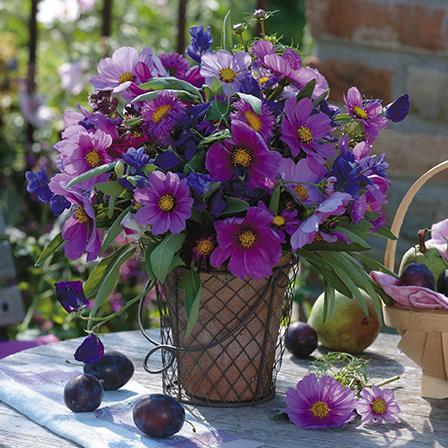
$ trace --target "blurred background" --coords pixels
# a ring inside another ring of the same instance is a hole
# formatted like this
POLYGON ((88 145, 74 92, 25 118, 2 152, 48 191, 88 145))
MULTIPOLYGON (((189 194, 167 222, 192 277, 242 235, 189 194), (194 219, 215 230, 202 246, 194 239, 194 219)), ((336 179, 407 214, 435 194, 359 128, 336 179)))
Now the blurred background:
MULTIPOLYGON (((277 11, 268 23, 268 32, 282 36, 285 43, 299 46, 310 64, 319 68, 330 82, 332 102, 340 102, 344 91, 356 84, 366 97, 382 98, 386 104, 406 91, 411 97, 411 114, 408 119, 384 133, 376 148, 377 152, 386 152, 390 163, 393 184, 388 211, 389 222, 405 191, 419 175, 448 156, 448 2, 440 0, 129 0, 122 2, 111 0, 0 0, 0 339, 32 340, 47 334, 63 339, 83 335, 82 327, 62 310, 54 298, 53 283, 62 279, 87 278, 89 265, 69 262, 59 253, 50 263, 38 268, 33 266, 41 250, 49 240, 54 219, 46 205, 42 205, 25 190, 24 171, 53 166, 53 147, 63 126, 63 111, 78 104, 86 105, 90 79, 99 60, 119 46, 130 45, 139 49, 149 45, 156 51, 183 51, 188 43, 188 27, 200 23, 210 26, 218 43, 223 16, 231 9, 234 23, 244 20, 256 8, 277 11)), ((400 254, 416 242, 417 230, 448 216, 447 176, 441 176, 420 194, 410 210, 400 242, 400 254)), ((123 268, 118 291, 109 298, 109 311, 115 311, 138 292, 144 278, 137 261, 131 259, 123 268)), ((304 318, 310 302, 320 293, 321 286, 304 265, 296 296, 300 317, 304 318)), ((108 325, 107 332, 136 328, 135 310, 108 325)), ((384 249, 383 241, 373 241, 373 251, 380 260, 384 249)), ((157 313, 154 307, 151 315, 156 326, 157 313)), ((256 33, 255 27, 245 33, 256 33)))

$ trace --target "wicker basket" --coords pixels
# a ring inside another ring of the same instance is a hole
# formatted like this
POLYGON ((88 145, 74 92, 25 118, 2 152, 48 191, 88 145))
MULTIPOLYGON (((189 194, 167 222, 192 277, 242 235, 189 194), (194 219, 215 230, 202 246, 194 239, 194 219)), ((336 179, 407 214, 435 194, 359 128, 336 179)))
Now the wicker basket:
MULTIPOLYGON (((440 310, 427 310, 405 309, 387 305, 384 309, 384 319, 386 324, 397 329, 401 336, 398 346, 407 356, 422 368, 421 395, 427 398, 448 398, 448 312, 440 310)), ((400 230, 409 207, 415 196, 430 179, 439 173, 448 169, 448 160, 428 171, 415 182, 406 194, 397 210, 391 229, 395 235, 399 237, 400 230)), ((388 241, 385 253, 384 265, 392 271, 394 270, 397 241, 388 241)))

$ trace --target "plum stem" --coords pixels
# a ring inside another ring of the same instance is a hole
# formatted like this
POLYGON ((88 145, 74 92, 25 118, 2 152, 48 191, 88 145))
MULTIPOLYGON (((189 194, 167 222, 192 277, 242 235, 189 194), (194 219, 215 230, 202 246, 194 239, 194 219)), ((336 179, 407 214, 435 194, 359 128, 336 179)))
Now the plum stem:
POLYGON ((390 383, 396 381, 400 379, 400 376, 398 375, 391 377, 379 383, 375 384, 377 387, 381 387, 390 383))
POLYGON ((197 432, 196 428, 189 420, 185 420, 185 422, 189 424, 192 428, 193 433, 196 433, 197 432))
POLYGON ((419 246, 419 250, 423 255, 427 250, 427 248, 425 243, 426 239, 426 236, 428 229, 420 229, 418 233, 419 246))

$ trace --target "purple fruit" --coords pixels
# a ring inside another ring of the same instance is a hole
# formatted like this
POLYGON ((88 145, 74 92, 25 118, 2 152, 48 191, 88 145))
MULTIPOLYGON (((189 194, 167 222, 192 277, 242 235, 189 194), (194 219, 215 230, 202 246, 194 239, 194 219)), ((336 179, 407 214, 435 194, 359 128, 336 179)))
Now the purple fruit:
POLYGON ((419 286, 435 290, 435 281, 434 276, 432 272, 425 264, 417 263, 408 264, 400 276, 399 281, 400 286, 419 286))
POLYGON ((185 412, 183 407, 172 397, 162 394, 153 394, 145 397, 138 400, 133 410, 133 416, 134 422, 138 429, 150 437, 155 438, 166 438, 180 431, 185 421, 185 412))
POLYGON ((443 272, 440 275, 438 279, 437 286, 437 291, 441 293, 448 296, 448 269, 443 272))
POLYGON ((318 342, 318 338, 316 330, 311 326, 302 322, 295 322, 288 327, 285 342, 286 347, 294 356, 301 357, 306 357, 312 353, 317 348, 318 342))
POLYGON ((129 358, 123 354, 117 351, 107 351, 99 362, 92 364, 84 364, 84 373, 95 376, 98 380, 102 380, 102 383, 104 390, 116 390, 122 387, 130 380, 134 373, 134 368, 133 364, 129 358))
POLYGON ((74 412, 78 413, 81 412, 91 412, 98 408, 102 401, 103 395, 103 388, 99 380, 93 376, 83 374, 85 375, 80 375, 70 380, 66 385, 64 389, 64 401, 67 407, 74 412))

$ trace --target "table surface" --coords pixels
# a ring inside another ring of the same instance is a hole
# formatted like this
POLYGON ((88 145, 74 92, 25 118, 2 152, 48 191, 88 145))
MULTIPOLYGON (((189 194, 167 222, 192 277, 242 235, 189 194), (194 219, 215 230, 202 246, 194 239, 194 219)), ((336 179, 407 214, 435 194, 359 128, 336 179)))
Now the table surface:
MULTIPOLYGON (((294 385, 307 371, 308 361, 296 359, 286 352, 277 383, 277 396, 269 402, 246 408, 209 408, 205 407, 189 408, 198 418, 203 418, 215 427, 228 430, 242 437, 263 442, 265 448, 295 448, 299 446, 310 447, 331 448, 347 446, 366 447, 448 447, 448 400, 430 400, 422 399, 419 394, 420 371, 417 366, 397 349, 398 336, 381 333, 375 343, 366 351, 365 356, 371 360, 369 370, 372 377, 379 380, 400 374, 401 379, 393 384, 402 411, 400 420, 397 424, 377 426, 369 428, 357 423, 350 424, 343 429, 311 430, 302 430, 287 422, 272 420, 272 416, 283 408, 285 390, 294 385)), ((60 438, 42 427, 0 402, 0 447, 11 448, 57 448, 73 447, 77 445, 60 438)), ((144 384, 152 392, 161 392, 161 375, 148 375, 142 368, 142 358, 148 347, 147 342, 140 333, 135 331, 108 334, 104 336, 106 348, 118 350, 126 353, 133 361, 136 367, 135 379, 144 384)), ((13 355, 0 362, 13 363, 18 366, 36 362, 57 366, 71 357, 80 340, 75 339, 36 348, 13 355)), ((156 330, 152 330, 153 336, 157 335, 156 330)))

